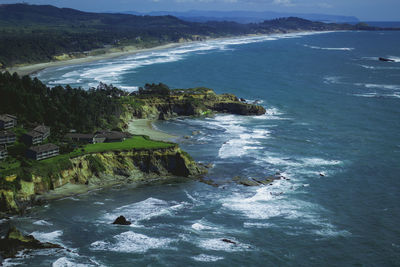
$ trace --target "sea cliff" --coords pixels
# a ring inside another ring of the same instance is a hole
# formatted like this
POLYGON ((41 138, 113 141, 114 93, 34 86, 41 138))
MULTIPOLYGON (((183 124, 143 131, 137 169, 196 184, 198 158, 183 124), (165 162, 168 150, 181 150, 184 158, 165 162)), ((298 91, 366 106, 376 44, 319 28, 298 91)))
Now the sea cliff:
MULTIPOLYGON (((87 191, 92 189, 121 183, 138 182, 152 179, 153 178, 163 179, 176 176, 185 177, 196 177, 206 173, 205 169, 197 164, 188 154, 181 150, 178 146, 168 148, 115 151, 88 154, 70 159, 70 166, 58 172, 51 173, 46 176, 42 176, 31 174, 29 178, 20 179, 18 182, 17 190, 5 189, 0 190, 0 205, 1 211, 15 213, 22 212, 31 205, 45 200, 69 195, 70 193, 63 194, 62 189, 71 185, 80 185, 79 190, 75 189, 76 193, 87 191)), ((4 177, 11 182, 17 177, 4 177)))
POLYGON ((212 89, 206 88, 180 89, 168 90, 166 94, 162 94, 162 90, 163 84, 155 85, 148 85, 145 91, 146 93, 137 93, 136 95, 125 97, 127 111, 125 114, 125 120, 131 116, 142 119, 164 120, 174 118, 180 116, 208 116, 217 113, 227 113, 241 115, 261 115, 265 113, 264 107, 251 103, 247 103, 245 99, 240 99, 236 96, 232 94, 216 94, 212 89), (149 91, 152 93, 147 93, 149 91))

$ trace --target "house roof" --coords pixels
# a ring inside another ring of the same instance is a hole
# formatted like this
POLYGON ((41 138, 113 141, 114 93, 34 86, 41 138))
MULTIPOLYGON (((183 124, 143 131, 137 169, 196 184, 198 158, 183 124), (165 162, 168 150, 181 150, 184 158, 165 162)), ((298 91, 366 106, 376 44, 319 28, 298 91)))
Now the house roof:
POLYGON ((0 120, 6 122, 12 121, 15 119, 13 119, 8 116, 6 115, 8 114, 4 114, 0 115, 0 120))
POLYGON ((7 114, 3 114, 6 116, 12 119, 17 120, 17 117, 13 115, 7 114))
POLYGON ((49 132, 50 130, 50 128, 44 125, 41 125, 36 127, 32 130, 35 131, 36 131, 40 133, 44 133, 42 134, 49 132))
POLYGON ((113 140, 114 139, 122 139, 127 137, 127 134, 122 132, 114 131, 97 131, 95 135, 96 138, 104 138, 113 140))
POLYGON ((86 139, 90 139, 94 137, 94 135, 93 134, 89 134, 75 133, 69 133, 64 136, 66 138, 73 138, 86 139))
POLYGON ((15 136, 16 136, 15 133, 14 133, 10 131, 0 131, 0 137, 15 136))
POLYGON ((43 133, 33 130, 25 134, 32 137, 36 137, 44 135, 43 134, 43 133))
POLYGON ((30 147, 30 150, 38 153, 57 149, 60 148, 54 144, 50 143, 46 144, 37 146, 30 147))

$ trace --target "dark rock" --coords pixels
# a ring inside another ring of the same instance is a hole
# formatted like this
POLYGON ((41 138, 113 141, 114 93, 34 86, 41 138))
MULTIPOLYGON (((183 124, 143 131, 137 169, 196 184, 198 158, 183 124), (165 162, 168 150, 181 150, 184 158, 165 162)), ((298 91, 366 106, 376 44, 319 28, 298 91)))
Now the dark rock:
POLYGON ((272 183, 273 181, 283 179, 290 180, 281 175, 276 174, 274 175, 268 176, 264 178, 244 178, 239 176, 235 176, 232 180, 237 183, 246 186, 253 186, 268 185, 272 185, 272 183))
POLYGON ((242 102, 246 102, 247 101, 243 98, 240 98, 241 103, 242 102))
POLYGON ((213 165, 214 164, 210 163, 206 165, 204 165, 205 168, 209 169, 213 167, 213 165))
POLYGON ((193 130, 192 135, 196 135, 200 134, 200 131, 194 131, 193 130))
POLYGON ((215 103, 213 109, 219 112, 221 112, 240 115, 260 115, 265 114, 266 110, 261 106, 256 105, 252 104, 248 104, 240 102, 218 102, 220 103, 215 103))
POLYGON ((223 239, 222 240, 222 241, 228 243, 232 244, 237 245, 237 243, 231 240, 225 238, 223 239))
POLYGON ((118 217, 113 223, 113 224, 124 225, 130 225, 131 223, 132 222, 127 221, 125 217, 121 215, 121 216, 118 217))
POLYGON ((200 177, 199 181, 206 184, 216 187, 220 186, 217 184, 212 180, 208 180, 201 178, 200 177))
POLYGON ((257 181, 252 179, 246 178, 241 178, 236 181, 239 184, 246 186, 257 186, 261 185, 260 182, 257 181))
POLYGON ((388 62, 395 62, 395 60, 387 58, 379 57, 380 62, 381 61, 388 62))
POLYGON ((323 173, 319 173, 320 176, 323 177, 326 175, 323 173))
POLYGON ((48 242, 43 243, 34 238, 32 235, 24 235, 18 230, 14 227, 11 227, 8 232, 5 238, 0 239, 0 252, 3 258, 9 258, 14 257, 19 251, 27 249, 43 249, 64 248, 57 244, 48 243, 48 242))

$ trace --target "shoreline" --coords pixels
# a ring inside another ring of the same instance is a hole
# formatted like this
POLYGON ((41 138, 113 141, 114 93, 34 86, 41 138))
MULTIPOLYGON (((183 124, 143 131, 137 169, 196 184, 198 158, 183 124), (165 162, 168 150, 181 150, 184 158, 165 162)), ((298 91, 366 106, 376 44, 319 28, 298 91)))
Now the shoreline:
MULTIPOLYGON (((26 65, 7 68, 3 71, 7 71, 11 73, 15 72, 21 76, 26 75, 30 75, 35 74, 48 68, 76 65, 98 61, 107 59, 111 59, 129 55, 134 55, 139 53, 155 51, 177 47, 188 44, 202 42, 217 40, 225 40, 248 37, 256 37, 265 36, 284 35, 300 33, 328 33, 333 31, 290 31, 292 32, 278 33, 278 32, 266 34, 252 34, 233 36, 218 37, 216 38, 206 37, 200 41, 195 41, 175 42, 157 46, 149 48, 129 49, 130 46, 122 47, 122 50, 127 49, 126 51, 112 52, 112 48, 103 54, 92 56, 85 56, 77 58, 39 63, 31 64, 26 65)), ((96 50, 92 50, 92 52, 96 50)))
POLYGON ((75 65, 108 59, 111 59, 123 56, 129 55, 133 55, 139 53, 155 51, 177 47, 184 44, 191 43, 189 42, 179 43, 175 42, 149 48, 129 49, 125 51, 115 52, 106 52, 103 54, 92 56, 85 56, 77 58, 64 60, 46 62, 40 63, 30 64, 22 66, 12 67, 4 70, 12 73, 16 72, 19 76, 31 75, 44 70, 48 68, 75 65))
POLYGON ((132 134, 137 135, 146 135, 150 137, 150 139, 158 141, 163 141, 170 142, 179 137, 177 136, 171 135, 167 133, 161 131, 154 128, 152 124, 155 120, 145 119, 134 119, 129 122, 127 131, 132 134))

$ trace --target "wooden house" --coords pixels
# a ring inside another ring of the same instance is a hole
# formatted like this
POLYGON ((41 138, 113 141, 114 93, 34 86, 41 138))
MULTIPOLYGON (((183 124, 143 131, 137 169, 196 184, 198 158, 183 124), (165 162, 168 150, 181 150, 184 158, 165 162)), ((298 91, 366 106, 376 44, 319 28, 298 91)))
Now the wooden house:
POLYGON ((16 137, 15 133, 14 133, 10 131, 0 131, 0 145, 3 145, 12 144, 16 141, 16 137))
POLYGON ((59 147, 51 143, 50 143, 48 144, 47 144, 36 146, 31 147, 27 150, 26 155, 29 158, 36 160, 40 160, 52 157, 59 155, 59 147))
POLYGON ((12 115, 7 114, 3 114, 1 115, 0 116, 0 129, 9 129, 15 127, 17 124, 17 117, 12 115))

